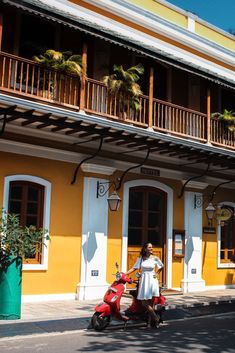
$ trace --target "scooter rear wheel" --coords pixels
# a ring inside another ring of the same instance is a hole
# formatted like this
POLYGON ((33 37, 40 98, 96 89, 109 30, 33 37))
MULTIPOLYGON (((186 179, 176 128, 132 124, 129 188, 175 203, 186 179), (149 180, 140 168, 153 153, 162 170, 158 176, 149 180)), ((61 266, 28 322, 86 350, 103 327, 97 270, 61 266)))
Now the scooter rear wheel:
POLYGON ((109 324, 111 319, 110 315, 102 317, 100 312, 95 312, 92 318, 92 324, 93 328, 97 331, 101 331, 105 329, 109 324))

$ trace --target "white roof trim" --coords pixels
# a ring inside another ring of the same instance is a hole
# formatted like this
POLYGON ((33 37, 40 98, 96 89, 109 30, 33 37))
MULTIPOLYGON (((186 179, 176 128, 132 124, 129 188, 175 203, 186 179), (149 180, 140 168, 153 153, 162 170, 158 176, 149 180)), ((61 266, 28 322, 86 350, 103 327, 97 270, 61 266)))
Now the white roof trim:
MULTIPOLYGON (((221 46, 217 45, 210 41, 203 38, 196 34, 192 34, 192 33, 159 17, 158 16, 141 9, 136 6, 135 11, 133 10, 134 6, 124 0, 115 0, 115 4, 113 0, 83 0, 88 3, 104 9, 121 17, 140 25, 157 33, 166 36, 171 39, 175 41, 175 40, 192 48, 200 51, 205 54, 210 55, 213 57, 217 56, 218 60, 222 60, 230 64, 235 65, 235 53, 221 46)), ((59 0, 52 0, 57 1, 59 0)))
POLYGON ((147 12, 136 7, 131 7, 123 0, 115 0, 115 4, 113 0, 84 0, 86 2, 107 10, 133 22, 137 23, 158 33, 160 33, 179 42, 196 49, 205 54, 234 67, 234 70, 230 70, 220 65, 214 63, 164 41, 158 39, 101 15, 96 13, 94 18, 94 12, 78 5, 74 4, 67 0, 23 0, 33 5, 45 8, 53 13, 57 13, 71 19, 82 23, 86 22, 88 26, 94 27, 95 24, 97 28, 113 36, 130 42, 136 44, 144 49, 157 53, 190 66, 205 71, 210 74, 221 78, 233 84, 235 83, 235 54, 231 51, 207 41, 191 32, 183 29, 147 12))
MULTIPOLYGON (((227 64, 234 66, 234 71, 225 68, 208 60, 204 59, 175 46, 143 33, 106 17, 96 14, 95 21, 97 25, 118 36, 130 41, 136 42, 144 48, 159 52, 159 50, 166 53, 169 57, 169 53, 176 61, 184 61, 190 65, 194 64, 198 69, 202 68, 231 82, 235 82, 235 54, 231 51, 214 48, 209 41, 206 45, 199 36, 192 35, 192 33, 185 30, 184 32, 178 27, 168 23, 167 21, 161 22, 154 20, 143 15, 139 12, 133 11, 110 0, 84 0, 88 3, 95 5, 141 25, 154 31, 162 34, 198 50, 205 54, 210 56, 227 64)), ((94 12, 72 3, 66 0, 38 0, 37 3, 44 3, 48 6, 52 6, 66 13, 76 17, 84 19, 89 22, 94 26, 94 12)), ((35 0, 28 0, 26 1, 35 3, 35 0)))

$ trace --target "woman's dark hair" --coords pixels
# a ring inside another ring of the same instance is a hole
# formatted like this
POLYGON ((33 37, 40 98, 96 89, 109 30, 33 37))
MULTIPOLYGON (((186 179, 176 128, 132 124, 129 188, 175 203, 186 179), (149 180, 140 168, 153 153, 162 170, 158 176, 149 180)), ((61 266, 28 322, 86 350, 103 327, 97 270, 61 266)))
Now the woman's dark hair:
POLYGON ((149 242, 145 242, 147 243, 144 243, 140 252, 140 254, 142 257, 146 257, 147 253, 147 248, 149 244, 152 244, 149 242))

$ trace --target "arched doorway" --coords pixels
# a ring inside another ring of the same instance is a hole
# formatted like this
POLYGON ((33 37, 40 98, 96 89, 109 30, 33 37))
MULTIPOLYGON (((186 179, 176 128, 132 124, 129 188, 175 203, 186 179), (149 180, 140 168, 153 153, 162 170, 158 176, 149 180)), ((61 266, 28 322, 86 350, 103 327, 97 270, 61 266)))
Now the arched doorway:
MULTIPOLYGON (((164 263, 165 261, 166 237, 167 195, 164 191, 153 187, 145 186, 138 186, 129 188, 129 198, 128 221, 128 245, 127 268, 131 268, 139 255, 141 247, 145 242, 152 242, 154 249, 154 254, 160 258, 164 263)), ((159 278, 161 282, 165 280, 164 272, 162 272, 159 278)))
POLYGON ((123 192, 123 214, 122 237, 122 261, 121 268, 123 272, 127 272, 128 256, 128 227, 129 221, 128 217, 129 213, 129 192, 130 188, 135 187, 143 187, 141 186, 149 187, 163 191, 166 195, 166 213, 165 217, 166 225, 166 233, 164 253, 164 282, 168 288, 172 288, 172 240, 173 218, 173 189, 167 185, 157 180, 145 179, 137 179, 135 180, 131 180, 124 183, 123 192))

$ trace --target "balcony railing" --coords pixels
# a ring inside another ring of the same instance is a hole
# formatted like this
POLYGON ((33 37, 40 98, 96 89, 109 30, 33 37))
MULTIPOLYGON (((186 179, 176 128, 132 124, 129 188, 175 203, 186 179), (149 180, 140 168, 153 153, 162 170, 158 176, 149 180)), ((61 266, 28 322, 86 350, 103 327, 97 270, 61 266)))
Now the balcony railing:
POLYGON ((129 97, 111 96, 108 94, 107 87, 102 82, 98 81, 88 78, 86 81, 86 99, 85 103, 86 111, 91 113, 98 114, 105 117, 118 120, 124 122, 138 125, 144 127, 148 127, 148 96, 140 96, 140 110, 133 109, 132 105, 133 105, 132 99, 129 97))
POLYGON ((76 76, 61 73, 57 71, 43 67, 35 62, 12 55, 11 54, 1 53, 0 56, 0 87, 1 91, 5 91, 10 93, 14 93, 18 95, 34 98, 45 101, 69 106, 74 108, 78 108, 79 100, 80 80, 76 76))
POLYGON ((136 110, 130 97, 110 96, 105 85, 101 82, 90 78, 83 78, 81 83, 79 78, 73 75, 66 74, 40 66, 38 63, 9 54, 0 52, 0 91, 15 95, 23 96, 32 99, 65 106, 77 110, 80 106, 88 113, 96 115, 145 128, 150 127, 156 131, 170 134, 187 139, 191 139, 203 143, 210 143, 221 147, 225 147, 235 150, 235 134, 227 130, 222 122, 215 119, 210 119, 210 126, 208 126, 208 118, 206 114, 179 106, 168 102, 142 95, 140 98, 140 109, 136 110))

